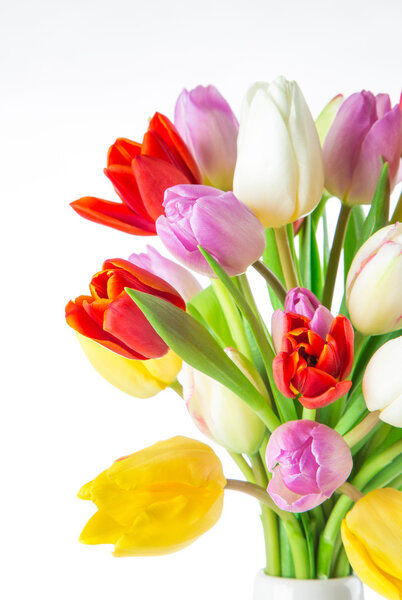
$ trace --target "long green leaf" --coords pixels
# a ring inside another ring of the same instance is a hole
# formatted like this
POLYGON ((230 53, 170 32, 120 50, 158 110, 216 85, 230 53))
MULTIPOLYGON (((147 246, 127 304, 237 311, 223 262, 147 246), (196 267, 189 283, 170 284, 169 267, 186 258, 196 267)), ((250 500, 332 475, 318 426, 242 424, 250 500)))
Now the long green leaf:
MULTIPOLYGON (((279 279, 285 286, 285 281, 283 273, 276 241, 274 230, 270 228, 266 230, 266 245, 262 260, 279 279)), ((269 285, 267 286, 272 306, 274 310, 283 308, 282 304, 269 285)))
POLYGON ((230 346, 234 346, 234 341, 224 313, 221 306, 211 285, 210 285, 194 297, 191 301, 187 303, 187 311, 203 324, 207 325, 221 341, 224 347, 230 346))
POLYGON ((379 229, 383 227, 388 223, 389 215, 390 189, 388 163, 384 163, 381 172, 373 199, 369 213, 364 223, 358 247, 359 247, 372 235, 379 229))
POLYGON ((139 307, 156 331, 173 351, 194 368, 208 375, 230 389, 247 403, 260 417, 271 431, 280 423, 267 405, 266 401, 247 378, 230 359, 209 332, 192 316, 170 303, 158 297, 131 289, 125 288, 128 294, 139 307))
POLYGON ((345 236, 344 247, 344 280, 346 280, 349 269, 358 247, 359 241, 362 235, 362 233, 365 217, 362 207, 359 205, 353 207, 351 213, 345 236))

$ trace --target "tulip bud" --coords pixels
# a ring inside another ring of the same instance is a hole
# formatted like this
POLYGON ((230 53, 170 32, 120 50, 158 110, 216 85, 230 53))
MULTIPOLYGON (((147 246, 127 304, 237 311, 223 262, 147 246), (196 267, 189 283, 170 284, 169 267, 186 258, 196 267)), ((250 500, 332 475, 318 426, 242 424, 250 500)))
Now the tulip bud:
POLYGON ((201 285, 189 271, 174 262, 163 256, 153 247, 147 245, 147 253, 135 254, 130 255, 129 261, 137 266, 147 270, 157 276, 162 278, 169 283, 172 287, 176 289, 185 301, 188 302, 203 289, 201 285))
POLYGON ((402 326, 402 224, 397 223, 380 229, 366 241, 356 254, 351 265, 346 282, 346 302, 353 325, 362 333, 366 335, 377 335, 399 330, 402 326))
POLYGON ((264 425, 260 419, 245 403, 242 399, 218 382, 184 363, 183 368, 183 396, 188 410, 196 426, 207 436, 230 451, 241 454, 251 455, 257 452, 262 442, 266 430, 264 425))
POLYGON ((385 422, 396 427, 402 427, 402 336, 387 342, 377 350, 370 360, 366 368, 363 380, 363 394, 367 407, 371 411, 380 411, 380 419, 385 422))
POLYGON ((362 497, 347 514, 341 525, 341 534, 344 547, 351 566, 361 580, 367 585, 382 596, 391 600, 400 600, 402 592, 402 492, 392 488, 380 488, 372 491, 362 497))
POLYGON ((384 161, 389 163, 389 176, 391 191, 397 181, 402 145, 401 109, 397 104, 392 110, 389 97, 385 93, 374 96, 371 92, 363 91, 352 95, 343 102, 326 137, 323 148, 325 171, 325 186, 330 193, 338 197, 347 205, 371 204, 384 161))
POLYGON ((280 509, 292 512, 304 512, 314 508, 329 498, 338 487, 343 484, 350 474, 353 464, 352 455, 350 449, 340 434, 328 426, 308 420, 288 421, 274 430, 268 442, 266 453, 266 462, 268 468, 273 474, 268 486, 267 491, 280 509))
POLYGON ((198 86, 189 92, 185 89, 180 95, 175 106, 175 125, 198 163, 203 179, 203 183, 224 190, 231 190, 233 185, 233 176, 237 154, 238 121, 228 103, 214 86, 210 85, 206 87, 198 86))
POLYGON ((324 183, 323 159, 319 138, 312 116, 300 89, 296 82, 291 82, 280 77, 272 83, 255 83, 249 90, 243 102, 238 141, 238 155, 234 178, 234 192, 241 201, 252 209, 265 227, 279 227, 296 220, 312 211, 321 199, 324 183))
POLYGON ((182 437, 176 437, 161 442, 118 460, 92 481, 83 486, 79 493, 79 498, 93 501, 98 509, 82 531, 80 541, 86 544, 114 544, 114 556, 146 556, 167 554, 184 548, 212 527, 218 520, 222 510, 224 489, 226 482, 219 459, 210 447, 198 441, 182 437))
POLYGON ((165 356, 156 359, 142 360, 135 360, 127 358, 110 350, 93 340, 82 335, 77 332, 78 339, 89 361, 99 374, 114 386, 124 392, 137 398, 148 398, 154 396, 164 389, 174 381, 181 369, 182 363, 181 359, 170 349, 165 356))
POLYGON ((230 192, 224 192, 208 186, 188 185, 179 185, 166 190, 164 202, 165 215, 158 218, 156 225, 158 235, 172 255, 186 266, 204 275, 213 276, 212 270, 198 248, 199 244, 215 258, 230 276, 241 274, 262 255, 265 247, 265 230, 252 211, 245 206, 230 192))

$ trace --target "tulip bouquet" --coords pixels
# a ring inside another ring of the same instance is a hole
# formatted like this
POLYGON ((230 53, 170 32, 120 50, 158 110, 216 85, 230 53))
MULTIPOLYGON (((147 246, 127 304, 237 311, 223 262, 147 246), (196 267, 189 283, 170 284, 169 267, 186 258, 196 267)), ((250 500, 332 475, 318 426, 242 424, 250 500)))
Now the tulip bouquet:
POLYGON ((268 575, 302 579, 347 577, 353 569, 367 584, 388 598, 402 599, 402 223, 402 199, 390 210, 391 192, 399 180, 402 145, 402 105, 391 106, 389 96, 364 91, 345 98, 337 95, 314 121, 298 84, 279 78, 272 83, 256 83, 247 91, 239 124, 228 103, 212 85, 182 92, 177 101, 174 122, 156 112, 141 143, 119 137, 109 150, 105 172, 122 202, 86 197, 71 203, 76 212, 87 219, 133 235, 158 236, 177 263, 150 246, 145 253, 107 260, 90 281, 90 293, 67 303, 66 316, 91 364, 114 386, 138 398, 151 397, 170 385, 184 400, 187 410, 201 432, 227 450, 244 475, 239 481, 225 478, 220 461, 209 445, 182 436, 166 440, 118 460, 82 488, 78 496, 94 502, 98 510, 84 528, 80 540, 88 544, 114 544, 115 556, 157 555, 176 551, 188 545, 214 525, 221 514, 225 489, 245 492, 260 500, 268 575), (245 271, 253 268, 268 286, 264 302, 273 307, 271 324, 263 319, 245 271), (339 217, 331 245, 327 224, 327 202, 332 195, 340 200, 339 217), (332 308, 336 281, 340 304, 339 314, 332 308), (204 288, 188 269, 210 278, 204 288), (342 255, 345 278, 336 277, 342 255))

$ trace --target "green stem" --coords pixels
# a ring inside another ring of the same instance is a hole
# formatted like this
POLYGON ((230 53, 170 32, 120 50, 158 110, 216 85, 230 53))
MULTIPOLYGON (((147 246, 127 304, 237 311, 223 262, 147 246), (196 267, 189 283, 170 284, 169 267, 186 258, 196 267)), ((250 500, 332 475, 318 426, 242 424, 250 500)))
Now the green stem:
POLYGON ((335 567, 333 571, 333 578, 347 577, 350 573, 350 564, 345 550, 342 544, 339 552, 338 557, 336 561, 335 567))
POLYGON ((316 417, 316 409, 310 409, 303 407, 302 418, 303 419, 314 421, 315 421, 316 417))
POLYGON ((297 275, 290 248, 288 239, 286 226, 274 229, 279 254, 286 285, 288 290, 299 286, 297 275))
POLYGON ((396 206, 390 222, 391 224, 395 224, 397 222, 401 222, 402 220, 402 191, 401 193, 396 206))
POLYGON ((183 397, 183 387, 179 382, 177 379, 170 383, 168 387, 169 387, 175 391, 182 399, 183 397))
MULTIPOLYGON (((327 523, 321 535, 318 552, 317 575, 319 579, 325 579, 329 578, 334 544, 339 531, 341 522, 353 502, 348 496, 342 495, 336 503, 327 521, 327 523)), ((364 488, 376 474, 394 460, 402 451, 402 440, 376 456, 368 460, 353 479, 351 483, 360 490, 364 488)))
POLYGON ((263 277, 274 292, 283 305, 284 303, 287 292, 285 288, 282 284, 280 280, 262 261, 257 261, 252 265, 259 274, 263 277))
POLYGON ((211 279, 211 283, 219 302, 221 305, 226 317, 233 339, 237 347, 247 358, 251 359, 250 351, 247 338, 242 319, 236 304, 222 282, 218 279, 211 279))
POLYGON ((264 488, 254 484, 236 480, 228 479, 226 485, 226 489, 234 490, 251 495, 267 506, 281 518, 290 543, 295 569, 296 577, 300 579, 309 579, 309 565, 306 541, 301 527, 296 517, 292 513, 279 509, 267 493, 264 488))
POLYGON ((327 308, 331 309, 332 301, 335 285, 339 262, 342 248, 347 226, 351 211, 351 207, 342 204, 335 232, 333 243, 330 254, 323 292, 322 302, 327 308))
POLYGON ((348 445, 349 447, 353 447, 355 445, 361 440, 379 423, 379 419, 380 411, 375 411, 370 413, 357 425, 344 436, 344 440, 348 445))
POLYGON ((241 471, 248 481, 252 483, 257 483, 252 469, 247 462, 244 457, 240 454, 228 451, 229 454, 241 471))

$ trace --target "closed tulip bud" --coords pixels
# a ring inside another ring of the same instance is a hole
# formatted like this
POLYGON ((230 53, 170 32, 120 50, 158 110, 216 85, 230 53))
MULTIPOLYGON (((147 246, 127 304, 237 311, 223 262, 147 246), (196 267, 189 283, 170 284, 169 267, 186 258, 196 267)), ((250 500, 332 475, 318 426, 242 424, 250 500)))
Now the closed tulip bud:
POLYGON ((371 92, 363 91, 352 95, 343 102, 326 137, 323 148, 325 171, 325 186, 330 193, 338 197, 347 205, 371 204, 382 168, 383 160, 389 163, 389 177, 391 189, 396 185, 402 147, 401 109, 398 104, 392 109, 389 96, 385 94, 374 96, 371 92))
POLYGON ((347 514, 341 525, 341 532, 343 544, 350 563, 354 571, 364 583, 382 596, 391 600, 400 600, 402 596, 402 492, 392 488, 382 488, 371 491, 361 498, 347 514))
POLYGON ((207 436, 230 451, 241 454, 251 455, 257 452, 263 440, 266 429, 259 417, 248 407, 242 399, 218 382, 185 364, 183 368, 184 379, 183 384, 183 396, 190 414, 197 427, 207 436))
POLYGON ((268 485, 267 491, 280 509, 292 512, 303 512, 314 508, 329 498, 338 487, 343 484, 348 477, 353 465, 352 455, 350 449, 340 434, 328 426, 308 420, 298 420, 285 423, 278 427, 272 434, 269 440, 266 451, 266 465, 273 475, 268 485))
POLYGON ((129 256, 129 261, 141 268, 145 269, 157 276, 162 278, 169 283, 172 287, 176 289, 185 301, 188 302, 203 289, 194 276, 186 269, 174 262, 163 256, 153 247, 147 245, 147 253, 133 254, 129 256))
POLYGON ((198 248, 199 245, 211 254, 230 276, 240 275, 263 254, 265 246, 265 231, 253 212, 241 203, 232 192, 224 192, 208 186, 188 185, 178 185, 166 190, 164 201, 165 215, 158 218, 156 225, 159 237, 174 257, 184 265, 204 275, 214 276, 212 270, 198 248))
POLYGON ((161 442, 118 460, 92 481, 83 486, 79 493, 79 498, 93 501, 98 509, 82 531, 80 541, 86 544, 114 544, 114 556, 142 556, 161 555, 177 551, 190 544, 214 525, 219 519, 223 504, 223 492, 226 482, 219 459, 210 447, 198 441, 183 437, 177 437, 161 442))
POLYGON ((272 83, 255 83, 249 90, 243 102, 238 141, 238 155, 234 178, 234 192, 241 201, 252 209, 265 227, 279 227, 296 220, 312 211, 320 201, 324 184, 324 177, 322 151, 316 127, 309 109, 297 83, 280 77, 272 83))
POLYGON ((228 103, 214 86, 210 85, 206 87, 198 86, 189 92, 185 89, 180 95, 175 106, 175 125, 198 163, 203 179, 203 183, 224 190, 231 190, 233 185, 233 176, 237 154, 237 138, 239 126, 238 121, 228 103))
POLYGON ((356 328, 365 335, 377 335, 399 330, 402 326, 402 224, 397 223, 380 229, 366 241, 356 254, 351 265, 346 282, 346 300, 351 320, 356 328))
POLYGON ((371 411, 380 411, 379 418, 383 421, 396 427, 402 427, 402 336, 387 342, 376 351, 367 365, 363 379, 363 393, 367 408, 371 411))

